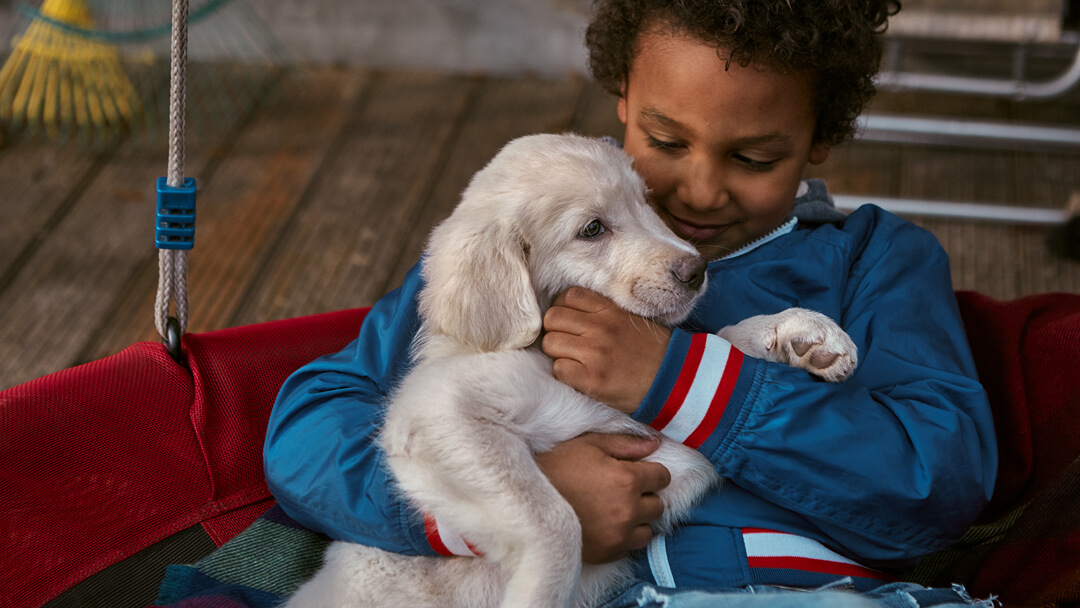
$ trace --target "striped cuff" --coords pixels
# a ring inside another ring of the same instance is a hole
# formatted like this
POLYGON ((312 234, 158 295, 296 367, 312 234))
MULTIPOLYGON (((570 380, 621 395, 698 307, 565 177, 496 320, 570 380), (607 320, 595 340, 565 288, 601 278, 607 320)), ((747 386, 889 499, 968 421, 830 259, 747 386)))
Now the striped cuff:
POLYGON ((440 522, 432 513, 424 513, 424 523, 426 539, 431 548, 436 554, 444 556, 482 557, 484 554, 444 522, 440 522))
POLYGON ((691 334, 676 329, 673 336, 660 371, 641 407, 634 413, 634 418, 651 426, 670 438, 706 453, 712 453, 729 426, 731 417, 724 417, 730 403, 741 402, 733 399, 740 392, 740 387, 750 384, 751 361, 724 339, 714 334, 701 333, 691 334))

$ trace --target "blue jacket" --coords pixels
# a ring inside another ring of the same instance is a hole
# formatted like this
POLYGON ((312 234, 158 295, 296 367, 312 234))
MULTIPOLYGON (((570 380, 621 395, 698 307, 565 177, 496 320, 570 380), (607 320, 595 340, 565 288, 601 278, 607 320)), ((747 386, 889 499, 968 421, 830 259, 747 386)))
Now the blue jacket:
MULTIPOLYGON (((867 205, 843 218, 833 210, 822 182, 812 180, 796 202, 794 217, 774 233, 709 266, 709 288, 689 320, 674 332, 660 371, 634 417, 701 451, 728 482, 699 505, 690 521, 668 537, 657 537, 638 561, 641 577, 666 587, 737 587, 753 584, 817 586, 849 575, 858 589, 872 588, 888 578, 888 571, 913 565, 922 556, 947 546, 968 527, 991 496, 998 462, 990 406, 978 380, 953 293, 948 258, 932 234, 879 208, 867 205), (860 349, 856 374, 838 385, 817 381, 802 370, 745 356, 711 333, 753 315, 776 313, 793 306, 816 310, 839 322, 860 349)), ((295 372, 283 386, 270 419, 263 457, 268 485, 286 512, 300 523, 333 537, 411 555, 436 555, 421 516, 393 492, 393 482, 374 442, 386 394, 410 365, 409 346, 417 327, 416 297, 422 283, 415 267, 400 288, 380 299, 366 319, 358 338, 342 351, 319 359, 295 372)))

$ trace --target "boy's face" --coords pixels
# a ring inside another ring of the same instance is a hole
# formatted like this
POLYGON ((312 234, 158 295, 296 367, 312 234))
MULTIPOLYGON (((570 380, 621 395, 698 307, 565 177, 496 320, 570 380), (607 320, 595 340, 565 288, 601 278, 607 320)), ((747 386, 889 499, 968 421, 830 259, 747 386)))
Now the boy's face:
POLYGON ((733 62, 728 69, 715 48, 689 36, 676 36, 659 29, 643 34, 617 109, 620 120, 626 125, 625 147, 651 191, 652 200, 665 222, 710 260, 723 256, 777 228, 790 212, 806 165, 824 162, 830 152, 827 146, 813 144, 816 117, 812 102, 810 78, 803 74, 784 74, 754 65, 743 67, 733 62))

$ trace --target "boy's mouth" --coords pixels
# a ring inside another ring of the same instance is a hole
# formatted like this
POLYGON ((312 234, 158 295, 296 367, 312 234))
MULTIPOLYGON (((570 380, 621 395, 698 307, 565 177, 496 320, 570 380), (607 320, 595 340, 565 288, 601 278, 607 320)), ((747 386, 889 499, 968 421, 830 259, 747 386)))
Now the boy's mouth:
POLYGON ((673 228, 679 235, 688 240, 695 241, 703 241, 711 239, 722 233, 733 224, 700 224, 686 221, 675 216, 669 213, 667 214, 670 219, 673 228))

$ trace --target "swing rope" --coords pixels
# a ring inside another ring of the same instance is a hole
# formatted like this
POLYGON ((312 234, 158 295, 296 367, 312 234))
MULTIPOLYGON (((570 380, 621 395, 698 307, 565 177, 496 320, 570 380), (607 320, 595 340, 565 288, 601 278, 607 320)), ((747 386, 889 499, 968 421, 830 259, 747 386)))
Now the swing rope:
POLYGON ((156 238, 159 254, 159 272, 155 311, 155 325, 174 358, 179 360, 179 337, 186 331, 188 324, 188 291, 187 287, 188 259, 187 251, 193 245, 195 206, 195 186, 193 178, 184 179, 185 148, 184 143, 186 96, 186 81, 188 0, 174 0, 172 6, 171 62, 170 87, 170 125, 167 178, 158 181, 158 228, 156 238), (171 304, 175 310, 175 316, 169 316, 171 304))

